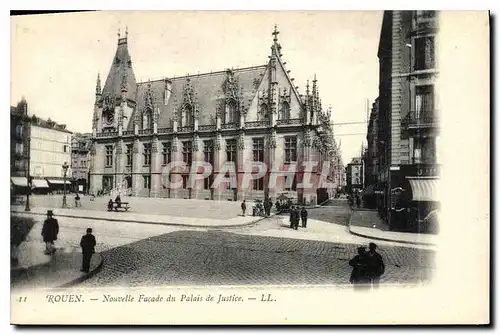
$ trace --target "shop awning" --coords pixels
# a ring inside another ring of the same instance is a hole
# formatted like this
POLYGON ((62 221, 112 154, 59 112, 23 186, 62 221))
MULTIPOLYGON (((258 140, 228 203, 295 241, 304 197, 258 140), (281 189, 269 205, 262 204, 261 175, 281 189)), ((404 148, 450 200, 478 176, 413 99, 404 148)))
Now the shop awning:
MULTIPOLYGON (((48 179, 46 180, 51 184, 64 184, 64 180, 48 179)), ((66 180, 66 184, 70 184, 70 181, 68 180, 66 180)))
POLYGON ((407 177, 408 180, 411 186, 413 196, 412 201, 439 201, 437 194, 437 191, 439 182, 439 178, 413 178, 407 177))
POLYGON ((25 177, 11 177, 11 181, 15 186, 22 187, 27 187, 28 185, 27 178, 25 177))
POLYGON ((37 188, 48 188, 49 186, 46 180, 42 179, 33 179, 32 182, 32 187, 37 188))

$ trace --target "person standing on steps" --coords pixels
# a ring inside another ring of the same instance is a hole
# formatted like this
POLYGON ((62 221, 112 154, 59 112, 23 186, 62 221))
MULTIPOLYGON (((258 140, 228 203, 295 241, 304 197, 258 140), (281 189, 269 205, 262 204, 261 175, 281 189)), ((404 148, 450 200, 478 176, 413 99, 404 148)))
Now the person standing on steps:
POLYGON ((300 213, 300 214, 302 221, 302 227, 305 228, 307 227, 307 221, 308 213, 305 207, 302 207, 302 209, 300 213))
POLYGON ((44 253, 48 255, 48 254, 52 254, 55 252, 54 241, 56 241, 59 230, 58 220, 53 217, 53 211, 48 209, 47 214, 47 218, 44 222, 41 234, 45 243, 46 248, 44 253))
POLYGON ((374 243, 369 243, 369 250, 366 254, 367 264, 367 273, 369 281, 371 287, 375 289, 379 287, 380 277, 384 274, 385 270, 385 265, 382 257, 377 251, 376 253, 377 245, 374 243))
POLYGON ((92 228, 87 228, 86 233, 86 235, 82 236, 81 240, 80 245, 82 249, 82 266, 81 271, 84 272, 88 273, 90 270, 90 263, 92 256, 95 252, 96 241, 95 237, 92 233, 92 228))
POLYGON ((242 213, 244 217, 246 214, 246 204, 244 199, 241 205, 242 213))

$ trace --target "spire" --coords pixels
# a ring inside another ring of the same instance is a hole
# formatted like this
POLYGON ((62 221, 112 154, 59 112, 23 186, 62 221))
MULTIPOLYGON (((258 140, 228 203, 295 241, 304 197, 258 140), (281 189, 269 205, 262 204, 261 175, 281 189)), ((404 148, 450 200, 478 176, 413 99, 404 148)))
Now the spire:
POLYGON ((306 89, 306 95, 309 96, 310 92, 310 91, 309 87, 310 89, 309 80, 307 80, 306 89))
POLYGON ((112 97, 119 99, 120 98, 135 101, 136 97, 137 84, 132 67, 132 61, 128 49, 127 40, 128 30, 127 28, 122 36, 118 30, 118 45, 106 80, 102 90, 102 95, 112 97))
POLYGON ((101 89, 101 85, 100 74, 99 71, 97 76, 96 91, 96 95, 100 95, 102 90, 101 89))

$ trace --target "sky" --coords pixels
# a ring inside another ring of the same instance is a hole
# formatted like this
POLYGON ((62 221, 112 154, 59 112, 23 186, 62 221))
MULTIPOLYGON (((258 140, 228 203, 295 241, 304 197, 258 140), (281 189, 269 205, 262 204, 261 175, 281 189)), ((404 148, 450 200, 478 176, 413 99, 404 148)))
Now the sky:
POLYGON ((171 12, 159 11, 141 12, 112 11, 11 17, 11 104, 15 105, 23 96, 28 100, 29 113, 64 124, 73 132, 91 132, 97 73, 101 74, 102 86, 107 76, 117 47, 117 32, 128 27, 128 42, 137 81, 224 70, 231 67, 235 68, 266 64, 272 43, 272 32, 276 23, 280 32, 279 41, 282 47, 283 59, 300 92, 304 94, 306 81, 316 75, 324 109, 331 107, 336 140, 341 142, 342 157, 345 165, 361 152, 361 146, 366 140, 366 124, 334 125, 338 123, 365 122, 367 118, 367 105, 371 105, 378 94, 378 64, 377 51, 382 20, 382 11, 335 11, 171 12))

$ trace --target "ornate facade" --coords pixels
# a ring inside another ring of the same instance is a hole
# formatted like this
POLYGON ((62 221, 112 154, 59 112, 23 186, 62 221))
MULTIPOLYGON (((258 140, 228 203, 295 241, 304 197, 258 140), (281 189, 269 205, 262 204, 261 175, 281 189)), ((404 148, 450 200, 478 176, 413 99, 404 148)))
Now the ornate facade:
MULTIPOLYGON (((119 190, 135 196, 165 197, 234 200, 270 197, 274 199, 283 193, 303 203, 319 202, 334 190, 317 188, 323 161, 335 161, 337 150, 330 122, 331 112, 322 109, 317 80, 313 80, 311 88, 308 82, 305 94, 300 94, 282 60, 281 48, 276 28, 273 33, 274 38, 268 63, 258 66, 137 83, 132 68, 132 63, 127 46, 127 36, 118 39, 118 47, 105 84, 102 90, 99 76, 97 82, 93 121, 93 141, 90 192, 101 190, 119 190), (291 185, 284 185, 284 177, 278 177, 277 187, 267 188, 271 175, 270 170, 260 179, 253 180, 248 187, 242 186, 245 162, 262 162, 270 166, 274 163, 283 171, 292 164, 297 163, 297 171, 291 185), (172 188, 165 184, 164 173, 165 166, 174 161, 184 161, 188 166, 195 161, 209 162, 213 168, 209 177, 189 185, 190 168, 177 168, 170 172, 170 181, 182 183, 182 188, 172 188), (227 174, 222 168, 227 161, 234 162, 237 176, 237 186, 226 183, 214 188, 212 184, 219 174, 227 174), (312 169, 311 188, 296 188, 305 172, 301 162, 314 160, 320 162, 312 169)), ((334 182, 333 163, 326 174, 334 182)))

